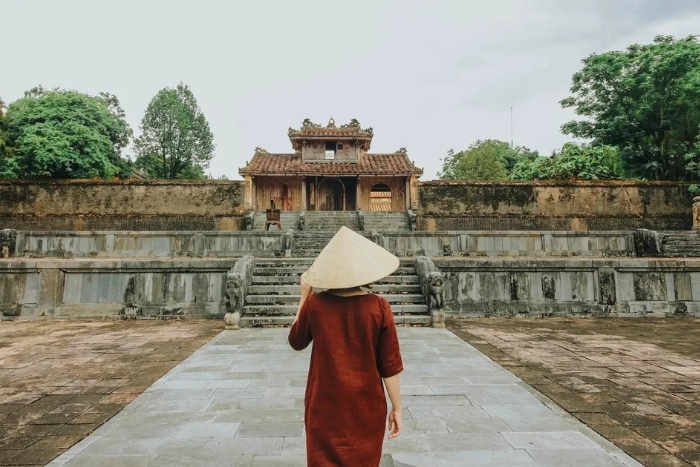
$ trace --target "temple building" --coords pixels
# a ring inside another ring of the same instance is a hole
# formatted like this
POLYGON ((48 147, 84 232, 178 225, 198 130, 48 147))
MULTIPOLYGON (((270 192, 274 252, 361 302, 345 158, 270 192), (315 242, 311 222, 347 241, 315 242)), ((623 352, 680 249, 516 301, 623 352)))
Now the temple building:
POLYGON ((373 134, 373 128, 363 129, 355 118, 348 124, 337 126, 332 118, 325 128, 306 119, 300 129, 289 128, 288 134, 294 153, 274 154, 257 147, 251 162, 238 171, 245 180, 245 201, 247 209, 262 210, 269 208, 272 201, 278 209, 289 211, 403 211, 417 207, 417 181, 424 171, 413 164, 404 148, 392 154, 374 154, 369 152, 373 134))

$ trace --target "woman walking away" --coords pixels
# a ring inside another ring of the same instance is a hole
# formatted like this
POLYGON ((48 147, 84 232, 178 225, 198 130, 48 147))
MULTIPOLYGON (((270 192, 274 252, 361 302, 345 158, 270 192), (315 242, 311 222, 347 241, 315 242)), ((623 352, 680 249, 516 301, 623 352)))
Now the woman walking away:
POLYGON ((313 341, 305 398, 305 418, 307 465, 311 467, 377 467, 380 462, 387 412, 386 398, 382 384, 383 379, 392 405, 388 420, 389 440, 401 433, 402 413, 398 375, 403 369, 396 328, 390 305, 384 298, 364 291, 364 287, 389 275, 399 267, 398 258, 352 230, 342 227, 302 277, 300 306, 289 334, 289 343, 296 350, 303 350, 313 341), (327 290, 322 293, 312 294, 312 287, 327 290))

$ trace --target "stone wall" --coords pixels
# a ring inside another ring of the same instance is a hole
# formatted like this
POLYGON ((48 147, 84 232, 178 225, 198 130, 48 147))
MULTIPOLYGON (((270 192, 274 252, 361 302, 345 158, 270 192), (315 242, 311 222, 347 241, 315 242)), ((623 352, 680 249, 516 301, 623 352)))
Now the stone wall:
POLYGON ((647 228, 655 230, 689 230, 692 225, 692 198, 688 191, 688 185, 666 182, 470 182, 433 181, 421 183, 419 189, 418 230, 538 230, 561 231, 633 230, 637 228, 647 228))
MULTIPOLYGON (((445 277, 445 310, 448 316, 700 316, 700 260, 592 259, 434 258, 434 262, 445 277)), ((224 294, 226 272, 235 264, 231 259, 193 259, 161 259, 31 260, 13 259, 0 261, 0 319, 55 317, 68 318, 108 317, 113 318, 222 317, 225 312, 224 294)))
POLYGON ((153 181, 136 180, 110 181, 77 180, 73 181, 22 181, 0 180, 0 228, 22 230, 202 230, 240 230, 242 226, 244 186, 243 182, 210 180, 196 181, 165 180, 153 181))
POLYGON ((627 259, 612 260, 600 258, 584 260, 526 259, 479 259, 435 258, 434 263, 442 272, 445 278, 445 312, 452 316, 497 316, 501 317, 524 316, 532 317, 545 316, 700 316, 700 260, 675 261, 627 259))
MULTIPOLYGON (((173 231, 165 232, 102 231, 86 232, 19 232, 13 236, 14 246, 12 256, 30 258, 138 258, 153 257, 174 258, 183 257, 230 258, 252 255, 258 257, 273 257, 282 251, 282 231, 202 232, 173 231)), ((605 231, 601 232, 487 232, 410 232, 382 231, 379 237, 382 246, 396 255, 404 257, 421 256, 493 257, 516 256, 540 257, 549 256, 574 257, 613 257, 634 256, 635 250, 632 232, 605 231)))
POLYGON ((112 318, 223 317, 225 274, 234 264, 231 260, 88 260, 0 261, 0 318, 84 318, 107 317, 112 318))

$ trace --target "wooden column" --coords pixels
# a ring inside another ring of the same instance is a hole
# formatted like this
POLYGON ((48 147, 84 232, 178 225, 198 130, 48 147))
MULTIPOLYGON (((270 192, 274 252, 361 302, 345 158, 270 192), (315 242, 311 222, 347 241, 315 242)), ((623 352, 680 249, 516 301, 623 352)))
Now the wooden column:
POLYGON ((306 179, 305 177, 301 177, 301 208, 302 212, 307 210, 307 186, 306 179))

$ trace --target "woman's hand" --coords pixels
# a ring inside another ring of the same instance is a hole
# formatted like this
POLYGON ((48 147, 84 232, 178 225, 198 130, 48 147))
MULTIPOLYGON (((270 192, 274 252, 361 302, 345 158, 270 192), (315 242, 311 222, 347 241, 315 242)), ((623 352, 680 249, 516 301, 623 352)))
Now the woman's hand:
POLYGON ((311 286, 306 282, 305 277, 305 272, 301 277, 300 283, 301 291, 301 298, 302 302, 304 300, 310 296, 312 292, 312 286, 311 286))
POLYGON ((392 409, 389 415, 388 422, 388 428, 390 432, 388 438, 391 439, 395 438, 401 434, 402 424, 402 411, 392 409))

